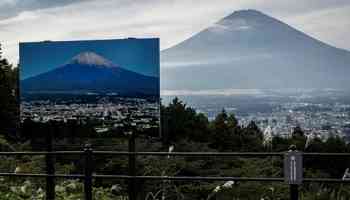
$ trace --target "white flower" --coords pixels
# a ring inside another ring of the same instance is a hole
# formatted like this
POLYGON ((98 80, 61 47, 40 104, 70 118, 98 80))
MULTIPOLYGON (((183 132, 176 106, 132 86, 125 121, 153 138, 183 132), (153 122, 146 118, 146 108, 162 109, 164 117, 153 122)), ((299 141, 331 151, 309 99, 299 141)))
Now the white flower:
POLYGON ((17 191, 16 187, 12 186, 11 185, 10 190, 15 193, 17 192, 17 191))
POLYGON ((55 187, 55 191, 58 192, 65 192, 65 187, 57 185, 55 187))
POLYGON ((40 194, 44 192, 42 188, 40 186, 37 191, 38 194, 40 194))
POLYGON ((68 189, 72 190, 76 190, 77 188, 77 186, 75 182, 72 182, 68 184, 67 187, 68 189))
POLYGON ((30 180, 26 180, 24 183, 24 185, 29 186, 31 185, 31 181, 30 180))
POLYGON ((17 166, 19 167, 16 167, 14 173, 21 173, 22 170, 21 167, 17 166))
POLYGON ((346 180, 350 178, 349 168, 347 168, 344 173, 342 180, 346 180))
POLYGON ((234 181, 228 181, 222 185, 222 187, 227 189, 228 188, 232 188, 232 187, 234 183, 234 181))
POLYGON ((24 185, 20 187, 20 191, 25 194, 27 191, 27 185, 24 185))
MULTIPOLYGON (((174 145, 170 145, 172 146, 169 146, 169 152, 168 150, 169 153, 173 152, 174 148, 174 145)), ((167 157, 169 160, 170 156, 170 155, 168 155, 167 157)))
POLYGON ((112 184, 111 190, 112 192, 119 193, 120 192, 122 188, 117 184, 113 185, 112 184))
POLYGON ((170 145, 172 146, 169 146, 169 153, 173 152, 174 148, 174 145, 170 145))
POLYGON ((221 188, 222 187, 218 186, 212 191, 215 193, 219 192, 221 189, 221 188))
POLYGON ((313 138, 314 137, 310 134, 309 134, 305 137, 307 137, 305 145, 305 147, 303 148, 307 149, 311 143, 313 138))

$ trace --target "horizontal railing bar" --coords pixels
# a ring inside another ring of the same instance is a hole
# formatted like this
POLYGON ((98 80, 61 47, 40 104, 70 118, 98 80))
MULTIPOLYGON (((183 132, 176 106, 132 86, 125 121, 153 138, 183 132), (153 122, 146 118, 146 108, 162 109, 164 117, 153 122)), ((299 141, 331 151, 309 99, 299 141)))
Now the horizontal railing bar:
POLYGON ((308 157, 350 157, 350 153, 305 153, 304 151, 303 156, 308 157))
MULTIPOLYGON (((282 182, 286 179, 279 177, 274 178, 262 177, 213 177, 191 176, 139 176, 117 175, 93 175, 92 178, 103 179, 132 179, 155 180, 163 180, 186 181, 242 181, 266 182, 282 182)), ((43 178, 47 177, 64 178, 74 178, 83 179, 85 176, 82 174, 53 174, 55 175, 47 174, 43 174, 21 173, 0 173, 0 178, 5 176, 10 177, 24 177, 43 178)), ((323 178, 304 178, 302 182, 318 182, 339 183, 350 183, 350 179, 323 178)))
MULTIPOLYGON (((110 179, 136 179, 157 180, 176 180, 197 181, 230 181, 228 180, 237 181, 246 181, 265 182, 283 182, 286 180, 283 178, 279 178, 253 177, 203 177, 199 176, 191 177, 187 177, 155 176, 138 176, 118 175, 96 175, 92 176, 95 178, 110 179)), ((305 177, 304 182, 322 182, 343 183, 350 183, 350 179, 344 179, 346 180, 341 179, 323 178, 306 178, 305 177)))
POLYGON ((350 179, 341 179, 337 178, 339 179, 331 178, 305 178, 304 177, 303 182, 322 182, 337 183, 350 183, 350 179))
POLYGON ((31 152, 27 152, 23 151, 24 152, 0 152, 0 156, 8 156, 25 155, 81 155, 85 153, 82 151, 54 151, 50 152, 44 151, 31 152))
POLYGON ((187 181, 237 181, 263 181, 280 182, 285 180, 282 178, 269 178, 249 177, 211 177, 191 176, 138 176, 118 175, 95 175, 92 177, 96 178, 105 179, 133 179, 154 180, 175 180, 182 181, 180 180, 187 181))
MULTIPOLYGON (((258 157, 275 156, 279 156, 281 157, 285 155, 285 152, 138 152, 116 151, 94 151, 91 153, 98 155, 130 155, 149 156, 153 155, 154 156, 187 156, 196 157, 194 156, 203 157, 213 156, 220 157, 240 156, 245 157, 258 157)), ((81 155, 85 153, 82 151, 54 151, 50 152, 44 151, 31 152, 27 151, 21 152, 0 152, 0 156, 31 155, 81 155)), ((302 153, 306 157, 350 157, 350 153, 302 153)))
POLYGON ((224 157, 240 156, 247 157, 256 157, 277 156, 282 156, 285 154, 281 152, 141 152, 113 151, 93 151, 93 154, 100 155, 131 155, 148 156, 152 156, 150 155, 157 156, 173 156, 194 157, 209 157, 207 156, 224 157))
POLYGON ((84 175, 80 174, 42 174, 24 173, 0 173, 0 177, 5 177, 3 176, 12 177, 35 177, 40 178, 40 177, 44 178, 48 177, 63 178, 84 178, 84 175))

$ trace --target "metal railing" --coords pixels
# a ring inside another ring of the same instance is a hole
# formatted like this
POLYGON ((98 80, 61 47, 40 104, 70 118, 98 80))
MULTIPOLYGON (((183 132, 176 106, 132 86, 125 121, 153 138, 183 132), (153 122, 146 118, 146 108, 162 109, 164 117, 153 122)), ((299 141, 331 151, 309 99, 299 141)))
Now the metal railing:
MULTIPOLYGON (((84 190, 85 200, 92 200, 92 183, 93 179, 124 179, 129 180, 128 194, 129 200, 136 200, 137 194, 136 184, 135 180, 162 180, 185 181, 230 181, 247 182, 251 181, 258 182, 285 182, 285 177, 216 177, 194 176, 137 176, 135 164, 137 156, 168 156, 191 157, 252 157, 257 158, 276 157, 285 158, 286 154, 285 152, 204 152, 135 152, 135 141, 129 141, 129 151, 94 151, 90 145, 86 145, 83 151, 52 151, 30 152, 0 152, 0 156, 12 156, 35 155, 44 155, 46 159, 46 173, 32 174, 34 173, 0 173, 0 176, 17 177, 46 178, 46 200, 55 200, 55 178, 75 178, 83 180, 84 184, 84 190), (105 155, 114 156, 129 156, 128 175, 107 175, 93 174, 92 166, 94 157, 105 156, 105 155), (56 174, 54 167, 54 157, 61 155, 77 155, 84 156, 84 174, 56 174)), ((350 153, 302 153, 302 157, 311 157, 350 158, 350 153)), ((339 183, 350 183, 350 179, 322 178, 303 178, 303 182, 316 182, 339 183)), ((290 184, 290 200, 297 200, 299 196, 298 188, 298 184, 290 184)))

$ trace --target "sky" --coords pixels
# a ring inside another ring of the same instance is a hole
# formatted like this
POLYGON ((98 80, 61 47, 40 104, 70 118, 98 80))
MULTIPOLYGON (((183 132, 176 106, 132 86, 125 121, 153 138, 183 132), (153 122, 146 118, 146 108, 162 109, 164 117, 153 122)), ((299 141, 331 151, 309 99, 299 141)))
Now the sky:
POLYGON ((54 0, 0 0, 0 42, 3 47, 3 56, 9 59, 11 63, 16 64, 19 59, 19 42, 28 42, 50 40, 54 41, 71 40, 109 39, 133 37, 141 38, 146 37, 160 37, 160 49, 166 49, 186 39, 211 25, 222 18, 237 10, 246 9, 255 9, 276 18, 317 39, 336 47, 350 50, 350 39, 348 35, 350 31, 350 0, 311 0, 303 1, 281 0, 191 0, 54 0))
POLYGON ((73 41, 40 42, 20 43, 20 59, 21 69, 20 78, 21 80, 46 72, 61 66, 67 63, 74 57, 83 52, 93 52, 101 56, 110 61, 114 64, 126 69, 149 76, 159 77, 159 40, 150 38, 148 39, 127 39, 105 40, 95 40, 73 41))

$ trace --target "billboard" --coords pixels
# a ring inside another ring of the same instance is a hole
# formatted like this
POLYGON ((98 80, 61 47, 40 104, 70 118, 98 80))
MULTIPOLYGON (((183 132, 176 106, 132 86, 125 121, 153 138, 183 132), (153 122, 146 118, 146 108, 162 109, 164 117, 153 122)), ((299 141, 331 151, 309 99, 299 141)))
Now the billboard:
MULTIPOLYGON (((159 128, 160 83, 159 76, 160 67, 159 62, 159 38, 153 38, 141 39, 130 38, 126 39, 77 41, 58 41, 30 42, 20 43, 20 85, 21 107, 21 123, 40 123, 53 122, 61 124, 75 124, 75 127, 92 127, 87 132, 91 135, 111 135, 125 131, 126 127, 131 125, 139 130, 155 130, 159 128)), ((62 131, 62 134, 67 134, 67 131, 62 131)))

